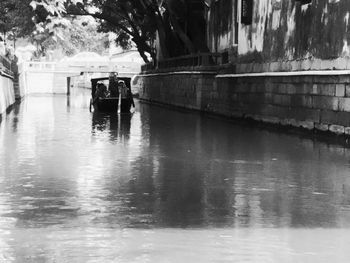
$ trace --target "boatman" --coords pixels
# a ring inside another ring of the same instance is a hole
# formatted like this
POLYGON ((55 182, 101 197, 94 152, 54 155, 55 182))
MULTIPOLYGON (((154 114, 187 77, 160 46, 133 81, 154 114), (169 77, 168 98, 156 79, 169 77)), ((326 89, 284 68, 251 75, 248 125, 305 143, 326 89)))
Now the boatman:
POLYGON ((109 95, 110 97, 114 97, 119 98, 119 96, 118 81, 116 73, 111 72, 109 76, 109 86, 108 84, 109 95))
POLYGON ((118 86, 121 100, 120 101, 120 112, 123 113, 130 113, 130 108, 132 104, 135 107, 132 96, 131 92, 128 88, 123 80, 119 80, 118 82, 118 86))

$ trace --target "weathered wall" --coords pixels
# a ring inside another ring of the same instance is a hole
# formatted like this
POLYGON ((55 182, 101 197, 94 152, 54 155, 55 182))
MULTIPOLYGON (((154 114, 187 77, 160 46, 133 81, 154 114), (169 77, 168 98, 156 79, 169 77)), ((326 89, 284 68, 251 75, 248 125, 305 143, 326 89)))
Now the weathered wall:
MULTIPOLYGON (((340 69, 350 69, 350 64, 350 25, 349 21, 350 15, 350 6, 348 0, 321 0, 313 1, 309 4, 302 5, 301 1, 267 0, 254 0, 252 25, 238 24, 238 57, 237 72, 244 72, 282 71, 301 70, 340 69)), ((236 12, 240 21, 241 0, 237 2, 237 12, 234 0, 212 1, 208 18, 208 44, 213 52, 231 49, 234 44, 235 27, 234 26, 236 12), (229 10, 233 15, 226 15, 229 10)))
POLYGON ((207 19, 208 23, 207 30, 207 40, 209 49, 213 52, 220 52, 228 49, 232 47, 235 43, 235 31, 236 11, 235 13, 236 0, 222 0, 218 1, 210 1, 210 8, 208 8, 207 19))
POLYGON ((144 75, 140 77, 141 88, 140 93, 140 98, 145 100, 213 113, 229 117, 242 118, 249 118, 259 121, 283 125, 334 132, 334 133, 350 135, 350 76, 287 76, 271 77, 267 76, 255 77, 241 77, 229 78, 212 74, 199 74, 186 72, 178 73, 144 75))
POLYGON ((235 13, 240 21, 241 0, 211 0, 208 14, 208 43, 212 52, 229 50, 235 46, 235 34, 238 34, 237 57, 229 56, 234 67, 227 67, 232 74, 206 74, 198 72, 172 72, 142 76, 140 97, 147 100, 215 113, 230 117, 249 118, 261 121, 350 135, 350 78, 347 71, 338 72, 333 69, 350 69, 350 5, 348 0, 314 0, 309 4, 303 4, 299 1, 291 0, 254 0, 252 25, 238 24, 238 32, 235 26, 235 13), (279 73, 255 75, 252 72, 279 72, 279 73))
POLYGON ((0 75, 0 115, 4 113, 8 107, 12 105, 15 101, 15 97, 13 83, 12 79, 4 76, 0 75))
POLYGON ((21 73, 21 82, 25 89, 26 94, 43 94, 47 93, 62 94, 67 94, 67 77, 73 75, 70 73, 65 73, 43 72, 37 72, 29 71, 21 73))
POLYGON ((191 109, 201 110, 206 108, 206 99, 204 98, 209 93, 213 86, 214 76, 213 74, 204 74, 206 73, 198 74, 180 73, 176 74, 170 73, 172 74, 165 74, 143 77, 139 77, 138 81, 140 89, 139 92, 140 98, 148 101, 161 103, 191 109))

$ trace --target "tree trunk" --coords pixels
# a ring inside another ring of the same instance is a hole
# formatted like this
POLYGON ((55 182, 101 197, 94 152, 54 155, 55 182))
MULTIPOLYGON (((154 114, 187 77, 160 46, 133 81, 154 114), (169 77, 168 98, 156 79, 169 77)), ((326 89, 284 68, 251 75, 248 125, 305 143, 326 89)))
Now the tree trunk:
POLYGON ((143 59, 145 63, 150 63, 149 59, 148 58, 145 53, 146 52, 150 54, 153 59, 154 55, 155 54, 152 54, 151 46, 150 48, 145 41, 140 37, 135 37, 131 39, 136 45, 138 51, 140 55, 143 59))
POLYGON ((192 42, 187 35, 183 30, 180 25, 178 21, 177 22, 177 18, 172 15, 170 15, 171 22, 173 26, 174 30, 178 35, 179 37, 183 42, 190 53, 195 53, 196 51, 195 47, 192 42))
POLYGON ((157 22, 159 40, 160 49, 164 58, 166 58, 170 57, 166 43, 166 29, 165 31, 164 23, 161 17, 160 18, 160 14, 156 14, 156 24, 157 22))
POLYGON ((144 51, 142 50, 138 47, 137 48, 139 53, 142 58, 146 64, 150 63, 150 62, 144 51))

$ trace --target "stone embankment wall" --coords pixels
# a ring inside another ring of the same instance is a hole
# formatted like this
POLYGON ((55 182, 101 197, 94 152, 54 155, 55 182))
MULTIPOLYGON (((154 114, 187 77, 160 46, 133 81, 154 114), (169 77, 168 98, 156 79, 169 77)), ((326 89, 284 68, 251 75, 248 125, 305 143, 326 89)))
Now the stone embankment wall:
POLYGON ((224 52, 228 58, 218 63, 225 64, 210 73, 188 67, 188 69, 174 67, 172 72, 163 72, 151 71, 140 76, 140 98, 146 100, 214 113, 230 117, 248 118, 265 122, 300 127, 350 135, 350 41, 349 37, 350 25, 350 1, 340 0, 298 1, 262 0, 253 1, 252 23, 242 23, 241 16, 242 1, 230 0, 206 1, 208 5, 207 22, 207 44, 211 52, 224 52), (221 70, 231 74, 220 74, 221 70))
POLYGON ((9 76, 0 75, 0 115, 2 115, 6 110, 9 107, 15 102, 15 95, 13 82, 12 78, 8 77, 9 76))
POLYGON ((287 74, 278 76, 260 75, 217 75, 213 73, 187 72, 178 72, 174 73, 168 73, 141 75, 139 80, 140 90, 140 99, 207 112, 235 118, 247 118, 269 123, 305 128, 311 130, 329 131, 338 134, 350 135, 350 76, 344 75, 323 75, 318 72, 316 76, 303 73, 292 75, 287 74))

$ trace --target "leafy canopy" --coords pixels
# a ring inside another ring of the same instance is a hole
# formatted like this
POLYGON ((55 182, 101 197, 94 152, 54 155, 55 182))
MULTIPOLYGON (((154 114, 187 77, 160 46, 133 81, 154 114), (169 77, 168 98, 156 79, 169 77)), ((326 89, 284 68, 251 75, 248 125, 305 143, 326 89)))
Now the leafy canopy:
POLYGON ((104 32, 110 31, 114 32, 118 35, 117 40, 118 44, 125 47, 133 40, 140 54, 147 63, 149 54, 155 61, 156 57, 155 46, 155 41, 157 41, 163 57, 170 57, 203 50, 203 36, 198 38, 202 32, 196 29, 200 23, 193 23, 194 20, 202 20, 205 18, 194 14, 191 5, 195 2, 202 2, 193 0, 33 0, 30 5, 35 9, 43 8, 48 12, 46 23, 39 24, 37 25, 51 29, 56 27, 51 25, 55 20, 56 26, 58 21, 70 16, 90 16, 95 18, 100 24, 99 29, 104 32), (191 28, 187 27, 191 24, 191 28))

